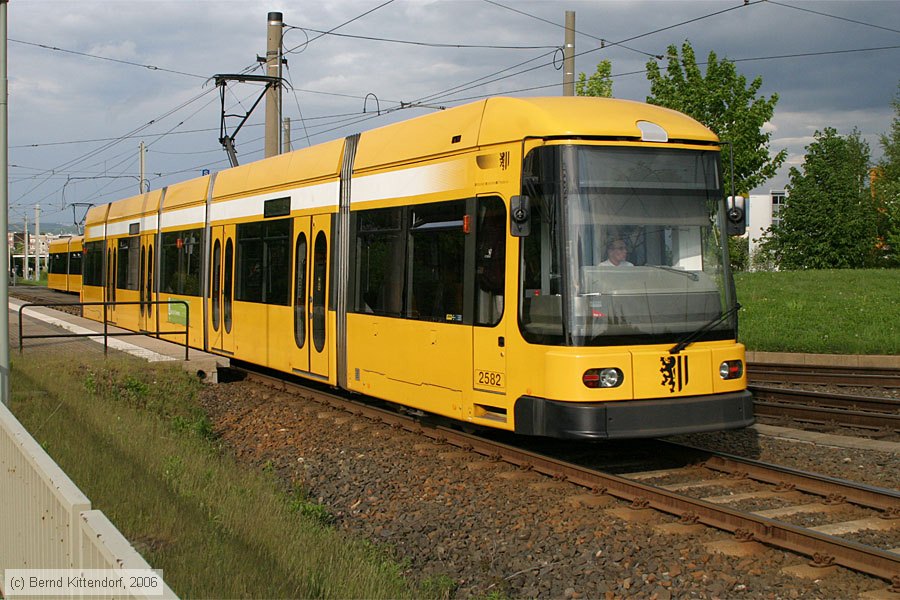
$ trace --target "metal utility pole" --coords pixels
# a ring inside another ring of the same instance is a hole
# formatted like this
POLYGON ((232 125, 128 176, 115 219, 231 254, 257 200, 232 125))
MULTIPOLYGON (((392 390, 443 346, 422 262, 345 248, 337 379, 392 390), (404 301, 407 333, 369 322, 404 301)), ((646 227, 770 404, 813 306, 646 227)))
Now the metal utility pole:
MULTIPOLYGON (((7 48, 7 9, 8 0, 0 0, 0 56, 0 106, 0 231, 7 235, 8 229, 8 105, 7 48)), ((7 408, 10 403, 9 320, 7 315, 0 319, 0 400, 7 408)), ((6 275, 0 279, 0 305, 8 311, 9 295, 9 270, 6 275)), ((2 243, 0 247, 0 264, 10 264, 9 247, 8 243, 2 243)))
POLYGON ((23 216, 23 267, 23 279, 26 280, 30 279, 29 274, 29 239, 27 215, 23 216))
POLYGON ((271 157, 279 154, 281 149, 281 138, 280 134, 281 122, 281 95, 282 91, 280 83, 282 60, 283 14, 279 12, 269 12, 268 17, 266 66, 266 76, 279 79, 278 83, 269 88, 266 95, 265 142, 265 158, 271 157))
POLYGON ((291 121, 289 117, 283 118, 283 132, 282 149, 282 153, 287 153, 292 151, 291 142, 291 121))
POLYGON ((565 16, 565 43, 563 53, 563 68, 564 72, 563 83, 563 96, 575 96, 575 63, 574 59, 575 47, 575 11, 566 11, 565 16))
POLYGON ((145 175, 145 145, 142 140, 139 147, 140 168, 139 191, 141 194, 145 191, 144 187, 145 175))
POLYGON ((40 227, 40 205, 36 203, 35 208, 35 262, 34 281, 40 281, 41 254, 40 227))

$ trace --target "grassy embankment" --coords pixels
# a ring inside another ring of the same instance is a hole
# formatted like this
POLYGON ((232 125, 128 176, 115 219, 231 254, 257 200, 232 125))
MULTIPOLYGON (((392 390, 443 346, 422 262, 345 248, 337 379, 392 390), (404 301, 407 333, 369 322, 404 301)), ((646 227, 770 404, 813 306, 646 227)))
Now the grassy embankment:
POLYGON ((740 313, 739 337, 749 350, 835 354, 900 354, 900 270, 845 270, 737 273, 736 278, 738 297, 743 307, 740 313))
MULTIPOLYGON (((401 576, 402 568, 376 548, 332 530, 327 510, 307 502, 303 490, 284 490, 271 474, 250 471, 237 465, 220 449, 196 400, 200 384, 178 369, 118 358, 103 362, 84 357, 77 361, 49 350, 29 350, 23 359, 13 354, 13 411, 99 509, 103 510, 154 567, 163 569, 166 582, 184 597, 377 597, 446 596, 453 583, 440 577, 415 590, 401 576)), ((782 273, 739 273, 737 280, 741 311, 741 339, 752 350, 885 354, 900 354, 900 271, 818 271, 782 273)))
POLYGON ((180 597, 351 598, 397 598, 447 594, 447 589, 414 590, 401 574, 402 568, 382 550, 350 537, 331 527, 327 510, 306 501, 303 490, 285 490, 272 473, 251 471, 236 464, 218 446, 208 421, 195 402, 200 384, 176 367, 152 365, 130 358, 111 358, 108 362, 82 357, 77 360, 48 350, 33 350, 12 358, 12 411, 93 502, 139 550, 153 567, 163 569, 165 580, 180 597))

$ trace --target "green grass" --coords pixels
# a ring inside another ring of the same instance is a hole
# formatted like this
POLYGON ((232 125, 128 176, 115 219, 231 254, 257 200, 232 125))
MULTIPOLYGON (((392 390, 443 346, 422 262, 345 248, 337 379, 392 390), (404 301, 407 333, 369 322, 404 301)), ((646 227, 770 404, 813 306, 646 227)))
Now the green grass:
MULTIPOLYGON (((46 287, 48 282, 48 278, 46 273, 42 273, 41 278, 37 281, 29 279, 25 279, 21 277, 16 277, 16 286, 46 287)), ((10 279, 10 284, 12 284, 12 279, 10 279)))
POLYGON ((739 302, 744 306, 740 312, 739 338, 749 350, 835 354, 900 354, 900 270, 821 270, 805 271, 736 273, 736 282, 739 302))
POLYGON ((446 589, 416 590, 401 575, 402 568, 383 550, 333 529, 331 515, 322 507, 308 501, 304 490, 286 490, 270 470, 254 471, 239 466, 219 448, 208 419, 195 403, 200 383, 180 370, 127 358, 92 361, 81 356, 78 361, 49 351, 29 351, 24 357, 12 356, 12 409, 18 418, 91 500, 94 508, 102 510, 153 566, 164 570, 164 579, 180 597, 351 598, 400 598, 445 595, 446 589))

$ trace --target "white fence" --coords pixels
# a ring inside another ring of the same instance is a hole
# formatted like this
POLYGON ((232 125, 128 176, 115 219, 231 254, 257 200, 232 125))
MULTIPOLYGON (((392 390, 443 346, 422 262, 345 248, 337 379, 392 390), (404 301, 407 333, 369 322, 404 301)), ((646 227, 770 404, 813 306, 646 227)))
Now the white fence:
MULTIPOLYGON (((100 510, 91 510, 90 501, 22 426, 6 406, 0 403, 0 593, 7 597, 14 594, 14 590, 3 590, 4 576, 7 569, 124 569, 147 570, 152 569, 100 510)), ((146 597, 177 598, 172 590, 165 586, 162 595, 146 593, 146 597)))

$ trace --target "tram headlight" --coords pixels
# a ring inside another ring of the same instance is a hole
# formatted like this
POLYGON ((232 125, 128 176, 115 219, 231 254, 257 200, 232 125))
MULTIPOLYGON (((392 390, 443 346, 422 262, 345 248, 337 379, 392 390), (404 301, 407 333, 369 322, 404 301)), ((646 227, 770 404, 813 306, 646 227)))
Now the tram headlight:
POLYGON ((585 386, 589 388, 614 388, 620 386, 624 379, 622 371, 617 368, 602 368, 600 369, 589 369, 583 375, 582 380, 585 386))
POLYGON ((744 371, 743 366, 743 362, 740 360, 733 360, 729 361, 725 361, 720 364, 719 374, 722 379, 725 380, 737 379, 742 377, 744 371))

